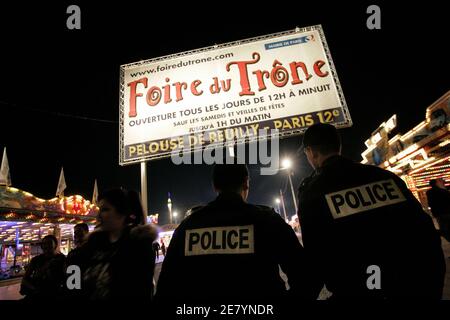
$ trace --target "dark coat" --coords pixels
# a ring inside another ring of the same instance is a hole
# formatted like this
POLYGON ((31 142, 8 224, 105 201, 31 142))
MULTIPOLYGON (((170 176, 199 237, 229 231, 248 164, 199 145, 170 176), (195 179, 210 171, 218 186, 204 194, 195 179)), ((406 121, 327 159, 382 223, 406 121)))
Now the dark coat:
POLYGON ((306 253, 313 261, 318 278, 336 298, 386 298, 421 297, 439 299, 442 294, 445 271, 445 262, 439 236, 435 229, 431 219, 423 210, 420 204, 399 177, 389 171, 373 166, 359 164, 340 156, 335 156, 326 160, 322 167, 303 181, 299 189, 299 215, 302 232, 302 237, 306 253), (372 273, 370 266, 379 266, 381 274, 381 289, 372 289, 366 284, 372 273))
POLYGON ((82 287, 83 297, 89 300, 138 300, 150 302, 153 294, 153 279, 155 263, 155 253, 152 247, 152 243, 157 237, 157 233, 155 228, 149 225, 139 226, 130 229, 126 229, 120 239, 114 243, 110 243, 107 233, 100 231, 94 231, 89 237, 86 244, 82 248, 80 260, 83 261, 81 266, 83 275, 82 287))
POLYGON ((309 276, 303 254, 303 249, 291 227, 272 208, 245 203, 238 194, 229 193, 219 195, 216 200, 203 207, 196 208, 177 228, 172 238, 161 270, 156 295, 158 301, 177 301, 181 303, 187 301, 224 303, 228 299, 257 299, 256 301, 272 300, 292 296, 313 298, 307 281, 309 276), (287 276, 291 291, 289 296, 284 282, 280 276, 280 267, 287 276))
POLYGON ((450 191, 446 190, 436 187, 432 187, 431 189, 426 192, 428 204, 434 217, 438 218, 444 215, 450 215, 450 191))
POLYGON ((21 286, 20 293, 26 296, 26 300, 36 300, 48 298, 59 298, 63 290, 65 276, 64 267, 66 257, 62 254, 58 253, 53 256, 47 256, 43 254, 37 256, 32 259, 29 265, 21 286), (33 287, 32 289, 26 284, 28 283, 33 287))

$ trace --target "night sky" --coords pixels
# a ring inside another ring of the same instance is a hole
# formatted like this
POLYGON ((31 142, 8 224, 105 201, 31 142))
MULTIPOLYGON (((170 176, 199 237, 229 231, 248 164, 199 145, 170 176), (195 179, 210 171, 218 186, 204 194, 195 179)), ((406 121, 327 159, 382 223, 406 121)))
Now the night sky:
MULTIPOLYGON (((352 1, 326 4, 322 1, 284 3, 280 0, 269 4, 253 1, 254 6, 224 1, 203 4, 197 1, 182 5, 167 1, 138 3, 126 1, 119 5, 114 2, 94 6, 90 3, 77 1, 56 3, 39 1, 28 5, 21 2, 13 7, 0 4, 0 55, 1 59, 0 112, 1 125, 0 148, 7 147, 13 186, 47 199, 54 197, 61 168, 63 165, 67 184, 66 195, 79 194, 91 200, 94 181, 97 177, 100 190, 119 186, 140 190, 140 165, 118 166, 119 65, 217 44, 318 24, 322 24, 354 124, 352 128, 341 130, 344 142, 343 154, 360 162, 365 141, 376 128, 393 114, 397 112, 399 132, 405 132, 425 118, 425 108, 450 89, 449 16, 442 1, 402 2, 395 7, 384 2, 374 1, 356 4, 352 1), (81 6, 81 30, 67 30, 66 25, 66 9, 71 3, 81 6), (381 30, 368 30, 366 26, 366 7, 377 3, 381 8, 381 30)), ((193 205, 209 202, 214 196, 210 180, 211 167, 205 165, 175 166, 169 159, 149 161, 149 211, 160 213, 161 225, 167 221, 167 192, 171 191, 174 209, 181 212, 193 205)), ((251 179, 250 202, 273 206, 279 189, 284 189, 288 212, 293 213, 291 194, 286 186, 287 176, 283 172, 273 176, 259 176, 258 165, 250 165, 251 179)), ((295 160, 294 185, 298 184, 311 170, 303 156, 295 160)), ((281 154, 294 156, 299 144, 299 136, 281 140, 281 154)))

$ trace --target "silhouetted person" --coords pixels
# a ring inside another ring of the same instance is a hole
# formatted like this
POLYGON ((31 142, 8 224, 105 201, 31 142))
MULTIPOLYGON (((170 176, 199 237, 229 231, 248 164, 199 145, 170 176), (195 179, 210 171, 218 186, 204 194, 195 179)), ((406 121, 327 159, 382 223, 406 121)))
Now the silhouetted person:
POLYGON ((75 247, 70 251, 67 257, 67 263, 68 265, 73 264, 78 264, 79 260, 78 256, 79 256, 81 252, 81 247, 86 243, 89 232, 89 228, 87 224, 85 223, 80 223, 74 226, 74 243, 75 247))
POLYGON ((373 166, 356 163, 341 156, 341 142, 336 128, 328 124, 316 124, 307 129, 303 138, 303 149, 310 164, 315 169, 311 176, 303 180, 299 189, 299 216, 304 247, 307 254, 314 264, 320 286, 324 283, 335 299, 384 299, 408 297, 418 298, 441 299, 445 273, 445 265, 440 238, 435 229, 431 219, 422 209, 421 205, 398 176, 389 171, 373 166))
POLYGON ((154 241, 152 245, 153 247, 154 252, 155 250, 156 260, 160 259, 159 258, 159 251, 161 248, 161 246, 160 246, 158 241, 154 241))
POLYGON ((441 179, 435 179, 430 181, 431 189, 426 192, 429 207, 431 208, 432 215, 435 217, 439 225, 440 231, 442 236, 448 241, 450 241, 450 192, 446 188, 444 179, 440 178, 441 179))
POLYGON ((153 294, 153 280, 155 261, 155 255, 152 245, 157 236, 156 229, 149 225, 143 225, 144 221, 143 211, 139 197, 136 192, 122 189, 114 189, 102 193, 99 197, 99 203, 98 228, 92 232, 83 248, 86 259, 82 285, 83 295, 89 300, 121 300, 150 302, 153 294))
POLYGON ((215 164, 213 171, 213 186, 218 195, 216 199, 205 206, 195 207, 174 232, 162 268, 157 287, 156 301, 181 302, 212 302, 237 301, 232 299, 259 301, 277 301, 291 297, 299 298, 303 297, 314 298, 307 282, 309 274, 306 269, 306 262, 303 258, 303 249, 291 227, 270 207, 253 205, 246 202, 249 190, 249 178, 247 166, 238 164, 215 164), (286 286, 280 275, 279 267, 288 277, 290 291, 286 291, 286 286))
POLYGON ((87 237, 89 233, 89 228, 87 224, 85 223, 80 223, 74 226, 74 240, 75 248, 77 248, 83 245, 87 239, 87 237))
MULTIPOLYGON (((89 226, 85 223, 80 223, 74 226, 74 243, 75 247, 70 251, 67 257, 65 266, 66 272, 66 284, 68 278, 72 276, 72 272, 67 272, 67 268, 74 265, 79 267, 81 271, 84 271, 85 267, 84 263, 86 259, 83 255, 84 252, 83 247, 86 243, 89 232, 89 226)), ((65 298, 71 300, 78 299, 82 299, 82 291, 75 289, 70 290, 66 285, 64 288, 65 298)))
POLYGON ((161 247, 162 253, 165 258, 166 255, 166 247, 164 241, 161 241, 161 247))
POLYGON ((63 289, 65 274, 64 266, 65 264, 65 256, 57 251, 58 242, 55 236, 51 235, 47 235, 42 239, 41 246, 43 253, 33 258, 30 263, 22 280, 20 293, 25 296, 25 300, 35 300, 58 299, 63 289))

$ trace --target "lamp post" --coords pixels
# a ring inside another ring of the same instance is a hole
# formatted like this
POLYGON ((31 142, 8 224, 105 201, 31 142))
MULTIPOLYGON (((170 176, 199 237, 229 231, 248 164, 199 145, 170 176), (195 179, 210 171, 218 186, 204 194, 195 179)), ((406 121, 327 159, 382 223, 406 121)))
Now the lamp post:
POLYGON ((168 193, 168 202, 167 204, 169 212, 169 224, 172 224, 172 202, 170 197, 170 193, 168 193))
POLYGON ((287 158, 282 161, 282 169, 286 169, 288 173, 288 177, 290 185, 293 200, 295 211, 295 215, 298 211, 297 203, 296 201, 295 192, 293 186, 291 175, 292 175, 291 169, 292 165, 292 163, 290 159, 287 158))
POLYGON ((173 222, 176 224, 178 213, 177 211, 173 211, 172 216, 173 214, 173 222))
POLYGON ((275 202, 277 205, 279 214, 281 215, 281 211, 280 206, 281 201, 278 197, 277 199, 276 197, 275 202))
POLYGON ((287 216, 285 205, 284 198, 284 196, 281 189, 280 190, 280 196, 282 208, 283 208, 284 216, 286 222, 288 221, 287 216))

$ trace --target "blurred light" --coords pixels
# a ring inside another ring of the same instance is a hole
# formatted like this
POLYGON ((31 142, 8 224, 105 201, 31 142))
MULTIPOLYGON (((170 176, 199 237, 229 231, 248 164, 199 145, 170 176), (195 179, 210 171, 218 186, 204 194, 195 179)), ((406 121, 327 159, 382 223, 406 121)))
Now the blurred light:
POLYGON ((292 165, 292 163, 290 159, 287 158, 283 160, 282 163, 282 167, 285 169, 289 169, 292 165))

